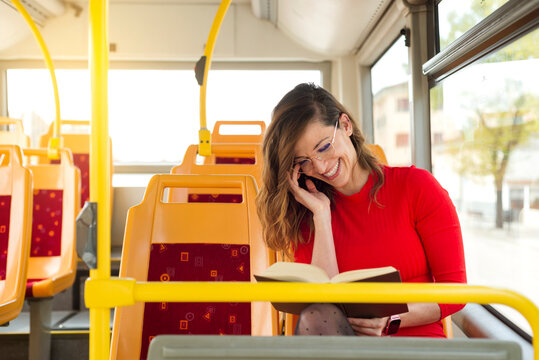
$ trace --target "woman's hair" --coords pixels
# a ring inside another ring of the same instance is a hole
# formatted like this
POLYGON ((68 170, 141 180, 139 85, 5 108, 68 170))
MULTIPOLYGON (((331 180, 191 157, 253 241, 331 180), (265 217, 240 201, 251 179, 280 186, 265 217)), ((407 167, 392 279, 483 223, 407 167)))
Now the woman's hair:
MULTIPOLYGON (((377 204, 376 195, 384 180, 383 172, 376 159, 371 153, 365 144, 365 140, 356 123, 345 108, 328 91, 311 83, 304 83, 298 85, 284 96, 274 109, 272 115, 272 120, 266 131, 263 144, 263 184, 260 192, 257 197, 257 211, 262 224, 264 240, 269 247, 276 251, 283 251, 289 255, 297 246, 299 242, 306 243, 309 239, 302 239, 300 225, 305 221, 313 231, 312 213, 295 199, 289 188, 288 178, 293 167, 295 155, 295 145, 309 123, 317 121, 326 126, 334 126, 339 116, 343 113, 347 114, 353 125, 353 131, 350 137, 356 151, 358 163, 363 169, 375 174, 375 184, 370 193, 371 200, 377 204)), ((333 205, 333 188, 325 182, 313 179, 317 189, 327 195, 333 205)))

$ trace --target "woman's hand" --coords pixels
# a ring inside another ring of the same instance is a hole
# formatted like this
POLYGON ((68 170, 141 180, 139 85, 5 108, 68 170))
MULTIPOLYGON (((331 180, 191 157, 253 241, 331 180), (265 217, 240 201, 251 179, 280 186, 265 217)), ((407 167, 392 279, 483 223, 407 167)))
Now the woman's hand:
POLYGON ((306 179, 305 183, 308 190, 301 188, 298 183, 298 180, 301 175, 299 172, 300 167, 297 163, 288 179, 291 190, 296 200, 310 210, 313 214, 313 216, 317 216, 330 213, 330 202, 327 196, 321 192, 319 192, 314 184, 310 179, 306 179))
POLYGON ((373 318, 369 319, 361 318, 348 318, 349 323, 357 336, 382 336, 382 333, 388 321, 388 316, 383 318, 373 318))

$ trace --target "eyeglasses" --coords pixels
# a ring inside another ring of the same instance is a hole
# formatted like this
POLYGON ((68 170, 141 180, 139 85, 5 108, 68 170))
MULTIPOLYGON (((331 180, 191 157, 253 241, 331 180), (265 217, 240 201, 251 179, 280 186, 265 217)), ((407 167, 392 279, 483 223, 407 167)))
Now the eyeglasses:
POLYGON ((315 155, 308 157, 302 157, 295 159, 293 167, 294 169, 299 163, 300 167, 300 173, 308 173, 312 172, 314 168, 313 163, 313 159, 318 159, 316 160, 322 161, 334 155, 335 151, 334 144, 337 130, 340 118, 341 113, 336 121, 334 130, 333 135, 331 141, 326 141, 319 145, 315 150, 315 155))

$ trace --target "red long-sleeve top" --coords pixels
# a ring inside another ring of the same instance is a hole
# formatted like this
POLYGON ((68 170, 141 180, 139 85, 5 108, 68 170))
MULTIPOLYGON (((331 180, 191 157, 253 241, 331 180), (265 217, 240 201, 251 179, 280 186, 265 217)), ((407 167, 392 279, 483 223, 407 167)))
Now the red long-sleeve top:
MULTIPOLYGON (((404 282, 466 283, 466 273, 461 231, 457 214, 447 192, 428 171, 413 167, 384 167, 385 182, 376 195, 381 206, 377 205, 368 197, 374 183, 372 174, 360 192, 348 197, 336 191, 332 219, 333 236, 339 272, 368 268, 392 266, 398 269, 404 282)), ((441 321, 421 326, 401 328, 396 336, 417 336, 444 337, 441 321)), ((314 235, 314 231, 308 244, 300 244, 294 253, 296 262, 311 263, 314 235)), ((464 305, 439 304, 442 318, 460 310, 464 305)), ((304 238, 309 236, 309 230, 305 228, 302 231, 304 238)))

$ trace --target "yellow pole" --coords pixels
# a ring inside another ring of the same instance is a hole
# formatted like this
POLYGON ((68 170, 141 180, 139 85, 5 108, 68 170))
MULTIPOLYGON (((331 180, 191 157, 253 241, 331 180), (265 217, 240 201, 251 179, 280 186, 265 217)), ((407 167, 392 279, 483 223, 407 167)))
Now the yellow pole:
POLYGON ((203 156, 211 156, 211 133, 207 127, 206 116, 206 93, 208 73, 210 68, 215 44, 222 22, 232 0, 222 0, 213 22, 205 48, 203 56, 199 62, 205 59, 203 77, 200 86, 200 119, 199 142, 199 154, 203 156))
POLYGON ((42 37, 33 20, 19 0, 11 0, 13 4, 25 19, 29 26, 39 45, 42 52, 51 77, 55 102, 55 122, 53 130, 53 136, 49 141, 48 147, 49 149, 49 158, 54 159, 59 159, 59 148, 61 147, 60 132, 60 105, 58 89, 53 63, 50 54, 42 37))
MULTIPOLYGON (((90 271, 90 279, 110 279, 110 152, 108 126, 108 36, 108 0, 90 0, 89 5, 89 65, 91 77, 91 99, 92 104, 91 127, 90 156, 90 201, 97 202, 98 208, 97 231, 98 231, 97 268, 90 271)), ((110 350, 110 308, 106 307, 90 308, 90 360, 108 359, 110 350)))

